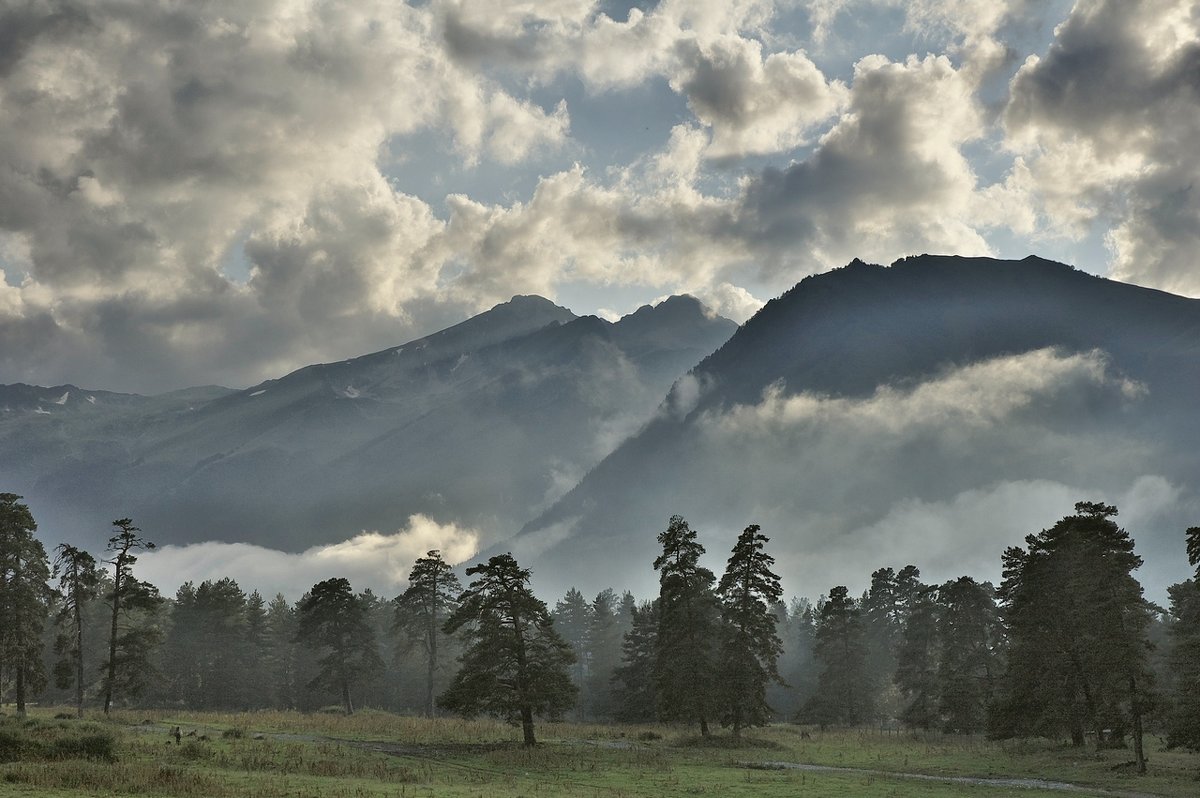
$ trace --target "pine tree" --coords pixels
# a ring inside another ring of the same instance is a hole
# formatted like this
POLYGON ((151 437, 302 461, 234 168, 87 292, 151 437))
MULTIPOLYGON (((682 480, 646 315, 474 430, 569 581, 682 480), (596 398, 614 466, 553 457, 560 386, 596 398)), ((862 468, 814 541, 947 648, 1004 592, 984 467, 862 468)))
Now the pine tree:
POLYGON ((866 661, 867 653, 861 611, 844 585, 831 589, 828 599, 819 605, 815 632, 816 640, 815 656, 820 667, 817 693, 806 708, 805 714, 824 727, 833 724, 856 725, 868 720, 871 714, 870 696, 871 692, 866 661))
POLYGON ((611 588, 599 592, 590 604, 589 625, 587 632, 589 669, 586 679, 587 713, 592 717, 611 718, 614 713, 612 682, 615 670, 620 664, 623 638, 631 623, 631 615, 625 612, 623 603, 619 603, 615 593, 611 588))
POLYGON ((621 662, 614 670, 612 678, 614 709, 614 715, 618 721, 634 723, 650 722, 657 718, 656 680, 654 672, 659 624, 658 613, 658 600, 631 607, 631 627, 623 637, 621 662))
POLYGON ((721 677, 719 691, 723 707, 722 724, 732 728, 732 737, 739 738, 743 726, 760 726, 769 722, 772 711, 766 700, 766 688, 772 682, 782 682, 776 665, 783 649, 776 630, 777 620, 772 608, 781 600, 782 592, 778 576, 770 570, 775 560, 763 550, 768 539, 757 524, 747 526, 738 538, 718 587, 722 611, 721 677))
POLYGON ((572 587, 555 606, 552 617, 556 630, 571 647, 575 660, 572 670, 572 682, 579 691, 579 699, 576 703, 576 719, 580 722, 584 721, 585 705, 589 698, 587 687, 587 679, 590 662, 590 642, 588 636, 591 625, 591 607, 580 591, 572 587))
POLYGON ((899 641, 895 681, 906 701, 899 718, 906 724, 928 730, 940 723, 939 709, 940 690, 938 678, 941 643, 939 632, 941 608, 938 598, 938 588, 926 585, 911 602, 899 641))
POLYGON ((355 595, 348 580, 344 578, 332 578, 316 584, 297 606, 297 640, 320 652, 318 673, 309 683, 309 689, 326 688, 339 692, 344 711, 348 716, 354 712, 352 686, 358 680, 384 668, 379 654, 374 633, 366 621, 367 609, 361 597, 355 595))
POLYGON ((720 625, 719 605, 713 589, 716 577, 710 570, 699 565, 699 558, 706 550, 696 539, 696 534, 682 517, 673 515, 666 530, 657 537, 664 550, 654 562, 654 568, 660 572, 657 646, 654 669, 659 717, 667 720, 680 719, 698 723, 703 737, 710 736, 708 720, 713 710, 717 675, 717 644, 720 625))
POLYGON ((1189 563, 1197 569, 1193 578, 1170 587, 1171 612, 1169 668, 1175 685, 1167 718, 1167 742, 1170 747, 1181 747, 1200 752, 1200 526, 1186 530, 1186 551, 1189 563))
POLYGON ((789 624, 787 634, 782 636, 784 643, 784 652, 780 666, 780 671, 790 689, 782 691, 789 701, 787 716, 798 720, 803 714, 803 709, 816 693, 818 686, 817 675, 818 671, 815 657, 816 637, 816 609, 807 598, 793 598, 788 609, 789 624))
POLYGON ((284 709, 295 709, 299 707, 297 680, 296 645, 297 625, 296 612, 282 594, 277 594, 268 605, 266 612, 265 662, 270 686, 270 705, 284 709))
POLYGON ((155 612, 162 603, 157 588, 136 578, 131 570, 137 559, 135 552, 154 549, 155 545, 140 536, 141 530, 133 525, 130 518, 113 521, 117 533, 109 539, 107 550, 113 555, 105 563, 113 566, 112 588, 107 597, 110 611, 110 628, 107 659, 103 667, 104 713, 109 713, 117 690, 133 697, 141 692, 153 671, 150 662, 151 651, 161 638, 161 631, 152 623, 143 623, 146 614, 155 612))
POLYGON ((965 576, 943 585, 937 594, 940 607, 938 622, 938 638, 940 645, 937 674, 938 709, 944 732, 971 734, 985 729, 987 708, 992 700, 995 683, 999 675, 1000 624, 992 585, 979 583, 965 576))
POLYGON ((55 651, 61 658, 55 665, 56 686, 66 690, 74 684, 77 716, 83 717, 85 682, 85 653, 84 634, 86 605, 98 597, 101 578, 96 561, 92 555, 74 546, 64 543, 57 547, 53 573, 59 580, 60 607, 56 617, 58 632, 55 643, 55 651))
POLYGON ((477 576, 459 598, 459 606, 446 621, 445 629, 449 634, 464 629, 470 643, 460 659, 461 668, 438 702, 445 708, 467 715, 487 713, 521 725, 525 746, 535 745, 534 715, 545 715, 553 719, 572 706, 578 693, 567 671, 573 659, 570 647, 555 631, 546 604, 535 597, 529 586, 530 572, 520 567, 510 554, 502 554, 467 569, 467 576, 477 576))
POLYGON ((1032 734, 1052 736, 1068 732, 1074 745, 1082 746, 1089 728, 1101 743, 1108 728, 1117 739, 1131 729, 1139 772, 1144 772, 1140 721, 1149 689, 1147 629, 1152 611, 1132 573, 1142 563, 1127 532, 1111 520, 1118 509, 1101 503, 1079 502, 1075 514, 1062 519, 1050 529, 1026 538, 1027 549, 1012 547, 1004 554, 1004 580, 999 591, 1009 638, 1007 693, 993 717, 993 732, 1001 736, 1032 734))
POLYGON ((0 670, 13 674, 16 711, 19 716, 25 716, 27 694, 39 692, 46 682, 41 658, 42 634, 52 595, 49 585, 50 571, 48 559, 44 547, 34 535, 37 526, 27 506, 19 502, 20 496, 10 493, 0 493, 0 627, 0 670))
POLYGON ((409 575, 409 586, 395 601, 395 628, 405 634, 408 641, 419 640, 425 651, 426 659, 426 678, 425 711, 427 717, 433 717, 435 710, 435 682, 439 667, 438 653, 439 643, 444 635, 442 625, 458 606, 458 596, 462 588, 450 565, 443 560, 438 550, 430 550, 426 557, 417 559, 409 575))
POLYGON ((260 709, 269 706, 271 689, 269 673, 266 666, 268 647, 268 620, 265 600, 256 589, 246 599, 244 607, 244 623, 245 633, 240 645, 239 658, 245 684, 243 691, 244 705, 249 708, 260 709))

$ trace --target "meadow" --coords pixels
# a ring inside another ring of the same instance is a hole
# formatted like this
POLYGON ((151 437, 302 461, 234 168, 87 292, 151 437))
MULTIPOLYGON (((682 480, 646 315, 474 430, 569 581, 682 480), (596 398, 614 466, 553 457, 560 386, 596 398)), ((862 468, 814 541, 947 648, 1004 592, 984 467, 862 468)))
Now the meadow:
POLYGON ((91 796, 98 795, 322 798, 535 796, 577 798, 656 796, 984 796, 1093 795, 1190 797, 1200 794, 1200 755, 1163 750, 1157 739, 1150 742, 1150 774, 1138 777, 1124 767, 1129 751, 1082 751, 1046 741, 993 742, 982 738, 853 730, 824 732, 785 724, 754 730, 739 744, 722 734, 703 742, 685 727, 541 723, 537 748, 522 747, 518 729, 491 720, 425 719, 367 710, 354 715, 265 712, 236 714, 157 711, 117 712, 110 718, 55 718, 58 708, 37 708, 28 718, 0 717, 0 796, 91 796), (1022 780, 1058 781, 1075 789, 1052 789, 1022 780), (969 779, 1009 780, 1013 783, 970 783, 969 779), (171 732, 178 725, 182 738, 177 744, 171 732))

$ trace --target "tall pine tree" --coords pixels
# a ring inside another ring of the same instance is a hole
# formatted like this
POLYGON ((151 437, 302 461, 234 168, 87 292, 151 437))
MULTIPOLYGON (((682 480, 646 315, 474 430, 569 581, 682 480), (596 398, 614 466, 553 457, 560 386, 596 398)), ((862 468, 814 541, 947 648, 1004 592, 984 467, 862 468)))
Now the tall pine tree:
POLYGON ((1170 587, 1171 611, 1169 666, 1175 687, 1167 716, 1167 742, 1170 747, 1181 747, 1200 752, 1200 527, 1193 527, 1186 531, 1186 553, 1190 564, 1197 569, 1193 578, 1170 587))
POLYGON ((353 689, 355 682, 384 668, 379 654, 374 632, 367 622, 367 608, 362 598, 353 593, 349 581, 344 578, 332 578, 316 584, 297 606, 297 640, 320 652, 318 672, 308 685, 310 689, 321 687, 339 692, 344 712, 349 715, 354 713, 353 689))
POLYGON ((41 690, 46 681, 41 657, 42 633, 49 610, 51 596, 49 563, 44 547, 34 535, 37 526, 27 506, 19 501, 21 497, 11 493, 0 493, 0 620, 0 670, 12 675, 14 699, 18 716, 25 716, 27 695, 41 690))
POLYGON ((575 660, 572 670, 572 682, 579 691, 579 698, 576 704, 576 719, 580 722, 584 721, 586 706, 589 700, 587 679, 590 665, 590 644, 589 637, 592 608, 579 590, 571 587, 562 600, 556 603, 552 616, 555 628, 571 647, 575 660))
POLYGON ((1147 631, 1153 612, 1132 572, 1142 564, 1129 535, 1112 520, 1118 509, 1102 503, 1077 502, 1074 515, 1063 518, 1050 529, 1027 537, 1025 549, 1013 547, 1004 553, 1004 579, 999 592, 1009 637, 1006 695, 993 715, 993 732, 1003 736, 1034 734, 1051 737, 1068 733, 1074 745, 1082 746, 1089 730, 1099 743, 1105 742, 1105 729, 1117 740, 1131 731, 1138 770, 1145 771, 1140 722, 1150 682, 1147 631))
POLYGON ((395 628, 403 634, 409 643, 418 641, 425 651, 426 669, 425 712, 427 717, 433 717, 435 710, 435 684, 439 669, 439 645, 445 634, 441 626, 458 606, 458 596, 463 588, 450 565, 442 558, 439 550, 430 550, 425 557, 417 559, 409 575, 409 586, 395 601, 395 628))
POLYGON ((447 632, 465 631, 470 643, 460 659, 461 666, 448 689, 438 698, 441 706, 468 716, 484 712, 521 725, 525 746, 536 745, 534 719, 537 714, 555 718, 572 706, 578 693, 567 671, 574 658, 570 647, 555 630, 546 604, 536 597, 529 586, 530 572, 520 567, 510 554, 499 555, 466 570, 467 575, 476 577, 459 597, 459 605, 444 624, 447 632))
POLYGON ((638 723, 650 722, 657 719, 657 704, 655 669, 659 625, 658 610, 659 601, 655 600, 631 608, 631 627, 623 636, 621 662, 614 670, 612 680, 614 715, 616 719, 623 722, 638 723))
POLYGON ((654 568, 660 572, 660 590, 658 602, 658 628, 654 667, 657 706, 659 717, 669 720, 679 719, 699 724, 701 735, 707 737, 710 733, 708 722, 714 711, 718 664, 717 660, 721 610, 714 591, 715 575, 698 563, 705 549, 696 539, 696 533, 681 516, 672 516, 666 530, 657 537, 664 551, 654 562, 654 568))
POLYGON ((828 598, 819 605, 815 634, 816 639, 815 656, 819 664, 818 687, 817 693, 806 707, 804 714, 823 727, 830 725, 857 725, 869 720, 872 711, 871 700, 872 689, 867 669, 867 651, 861 611, 845 586, 837 586, 831 590, 828 598))
POLYGON ((150 659, 151 652, 161 639, 161 632, 151 617, 163 603, 156 587, 135 577, 132 570, 137 561, 137 552, 154 549, 155 545, 143 538, 130 518, 113 521, 116 532, 108 541, 107 552, 112 556, 103 562, 113 567, 111 589, 106 598, 110 612, 110 622, 107 659, 103 667, 104 713, 109 714, 117 692, 135 697, 144 688, 153 670, 150 659))
POLYGON ((85 673, 85 609, 98 595, 101 580, 96 561, 92 555, 74 546, 64 543, 57 546, 54 573, 60 582, 58 588, 61 599, 56 619, 58 631, 55 642, 55 652, 61 659, 55 664, 55 679, 57 687, 64 690, 74 685, 77 717, 82 717, 86 682, 85 673))
POLYGON ((783 645, 776 631, 777 618, 772 608, 780 601, 782 594, 779 578, 771 569, 775 559, 765 552, 764 545, 769 539, 761 533, 759 525, 747 526, 738 538, 718 587, 722 610, 721 678, 719 686, 723 725, 729 726, 735 739, 740 737, 742 727, 764 725, 769 722, 772 712, 765 697, 768 684, 781 681, 777 667, 783 645))

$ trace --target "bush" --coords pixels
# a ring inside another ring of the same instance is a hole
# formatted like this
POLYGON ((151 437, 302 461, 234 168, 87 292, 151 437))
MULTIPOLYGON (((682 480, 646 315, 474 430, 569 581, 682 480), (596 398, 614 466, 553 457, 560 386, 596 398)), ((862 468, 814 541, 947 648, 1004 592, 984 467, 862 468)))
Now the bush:
POLYGON ((116 762, 115 737, 109 732, 87 725, 49 724, 32 720, 17 724, 9 722, 0 723, 0 762, 65 760, 70 759, 79 759, 108 762, 116 762))

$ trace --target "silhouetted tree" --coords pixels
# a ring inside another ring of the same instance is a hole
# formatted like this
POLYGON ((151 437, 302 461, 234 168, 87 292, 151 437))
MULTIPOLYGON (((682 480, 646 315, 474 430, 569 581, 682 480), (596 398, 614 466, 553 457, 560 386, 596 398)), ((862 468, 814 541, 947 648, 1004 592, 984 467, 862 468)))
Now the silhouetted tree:
POLYGON ((1127 533, 1111 520, 1118 509, 1101 503, 1079 502, 1075 514, 1062 519, 1051 528, 1026 538, 1027 548, 1011 547, 1004 553, 1004 580, 999 591, 1009 638, 1007 694, 993 715, 993 731, 999 735, 1034 734, 1050 737, 1067 731, 1074 745, 1082 746, 1089 727, 1101 742, 1108 728, 1119 738, 1131 725, 1138 771, 1145 772, 1140 723, 1149 680, 1146 631, 1151 619, 1151 606, 1143 599, 1141 587, 1131 573, 1142 564, 1127 533))
POLYGON ((920 570, 909 564, 896 573, 892 568, 881 568, 872 573, 870 587, 860 602, 867 650, 867 681, 872 704, 878 712, 886 715, 893 714, 898 710, 894 693, 895 677, 898 664, 898 651, 908 611, 918 591, 924 587, 919 580, 920 570))
POLYGON ((764 545, 769 539, 761 533, 759 524, 747 526, 738 537, 718 587, 722 613, 721 666, 718 692, 722 705, 722 724, 732 728, 732 737, 739 738, 742 727, 764 725, 770 721, 772 711, 766 700, 766 690, 769 683, 782 681, 776 667, 783 645, 776 632, 777 618, 772 609, 783 595, 779 578, 771 569, 775 559, 765 552, 764 545))
POLYGON ((904 723, 924 729, 934 728, 939 722, 939 705, 940 687, 938 678, 941 643, 938 632, 940 623, 940 607, 937 587, 925 586, 912 601, 901 634, 898 651, 895 681, 906 702, 899 717, 904 723))
POLYGON ((706 551, 696 538, 696 534, 682 517, 673 515, 666 530, 657 537, 664 550, 654 562, 654 568, 660 572, 657 646, 654 668, 659 716, 664 719, 682 719, 699 724, 701 735, 707 737, 710 733, 708 722, 715 700, 720 614, 719 605, 714 590, 715 576, 710 570, 699 565, 699 557, 706 551))
POLYGON ((367 610, 361 597, 355 595, 348 580, 344 578, 332 578, 316 584, 299 603, 297 609, 297 640, 319 651, 318 672, 309 684, 310 689, 324 687, 339 692, 345 714, 353 714, 352 686, 356 680, 383 669, 374 633, 366 618, 367 610))
POLYGON ((525 746, 535 745, 534 715, 558 716, 571 707, 578 693, 567 671, 573 660, 571 649, 555 630, 545 603, 534 596, 529 585, 530 571, 521 568, 510 554, 502 554, 467 569, 467 576, 477 576, 459 598, 459 605, 444 624, 448 633, 464 630, 470 642, 460 659, 461 666, 448 689, 439 698, 440 706, 469 716, 484 712, 521 725, 525 746))
POLYGON ((943 585, 937 594, 940 610, 937 621, 940 650, 937 673, 938 707, 944 732, 974 733, 985 729, 987 709, 992 700, 995 683, 999 676, 1001 636, 1000 624, 992 586, 965 576, 943 585))
POLYGON ((615 707, 614 714, 617 720, 634 723, 654 721, 657 716, 656 680, 654 670, 658 646, 657 642, 659 625, 657 600, 632 607, 632 624, 623 637, 621 663, 614 669, 612 680, 615 707))
POLYGON ((845 586, 839 586, 832 589, 828 598, 819 606, 815 632, 816 642, 815 655, 820 667, 817 693, 806 708, 806 714, 823 727, 832 724, 856 725, 866 721, 871 715, 870 692, 866 661, 867 654, 861 612, 845 586))
POLYGON ((27 694, 38 692, 46 684, 41 654, 43 629, 49 610, 51 596, 49 563, 44 547, 34 535, 37 526, 27 506, 19 501, 21 497, 11 493, 0 493, 0 671, 11 672, 17 715, 25 716, 27 694))
POLYGON ((409 642, 419 641, 426 654, 426 679, 425 712, 427 717, 433 717, 435 709, 435 681, 439 666, 438 653, 439 643, 443 635, 442 624, 458 606, 458 596, 462 590, 461 584, 448 563, 443 560, 438 550, 430 550, 425 557, 417 559, 409 575, 409 587, 396 599, 395 628, 404 634, 409 642))
POLYGON ((1170 747, 1183 747, 1200 752, 1200 526, 1186 530, 1186 550, 1189 563, 1197 569, 1193 578, 1170 587, 1171 611, 1169 668, 1175 684, 1167 719, 1167 742, 1170 747))
POLYGON ((58 630, 55 643, 55 651, 61 658, 55 665, 56 686, 60 689, 68 689, 74 684, 77 716, 83 717, 85 682, 84 643, 85 607, 97 598, 101 582, 101 577, 95 558, 89 553, 64 542, 57 547, 53 573, 58 578, 61 601, 56 618, 58 630))
POLYGON ((154 550, 155 545, 140 536, 141 530, 133 525, 131 519, 125 518, 112 522, 117 532, 108 541, 107 551, 112 555, 105 563, 113 567, 112 586, 107 598, 111 614, 107 661, 104 665, 104 713, 109 714, 117 688, 129 695, 137 695, 144 686, 153 670, 150 663, 150 653, 161 638, 161 631, 152 623, 135 623, 137 613, 152 613, 162 604, 157 588, 136 578, 131 569, 137 561, 136 551, 154 550))

